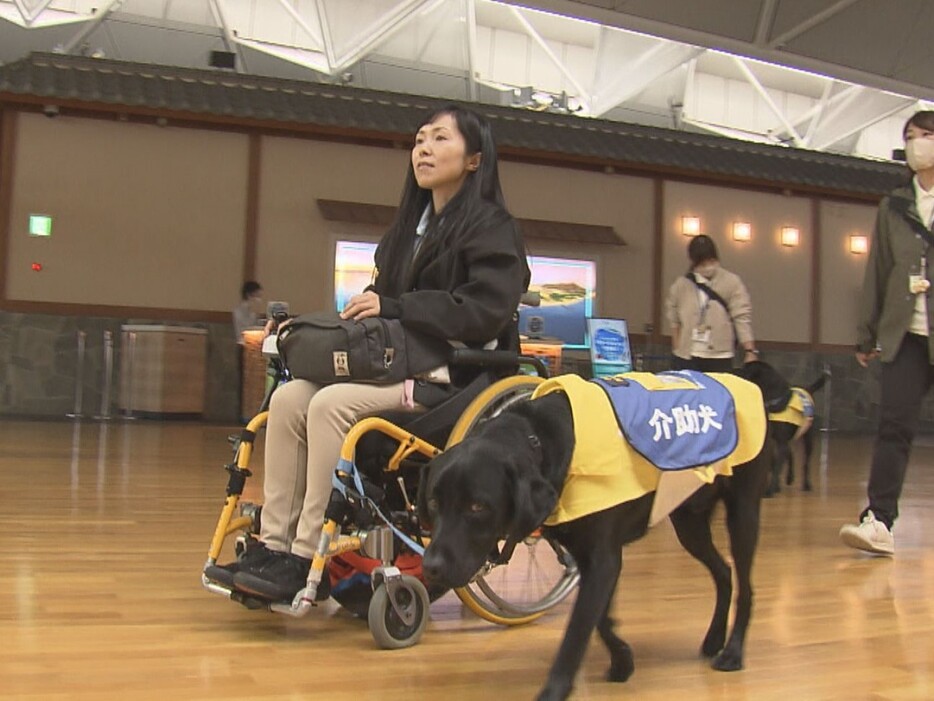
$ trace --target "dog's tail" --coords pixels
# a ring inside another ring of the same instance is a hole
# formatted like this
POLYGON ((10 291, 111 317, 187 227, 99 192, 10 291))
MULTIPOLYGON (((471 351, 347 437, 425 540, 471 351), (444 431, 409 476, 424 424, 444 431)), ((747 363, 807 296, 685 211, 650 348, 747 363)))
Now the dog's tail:
POLYGON ((830 377, 830 371, 825 371, 820 377, 809 386, 805 388, 808 393, 813 394, 823 388, 827 381, 830 377))

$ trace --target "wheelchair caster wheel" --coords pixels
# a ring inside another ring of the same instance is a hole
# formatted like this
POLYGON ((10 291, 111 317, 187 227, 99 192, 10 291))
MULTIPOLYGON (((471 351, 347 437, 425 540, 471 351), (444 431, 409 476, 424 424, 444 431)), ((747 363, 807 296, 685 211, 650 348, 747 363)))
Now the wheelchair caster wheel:
POLYGON ((385 649, 398 649, 415 645, 421 637, 428 622, 429 598, 424 585, 417 578, 404 574, 396 581, 382 582, 375 590, 368 609, 368 623, 370 631, 378 645, 385 649))

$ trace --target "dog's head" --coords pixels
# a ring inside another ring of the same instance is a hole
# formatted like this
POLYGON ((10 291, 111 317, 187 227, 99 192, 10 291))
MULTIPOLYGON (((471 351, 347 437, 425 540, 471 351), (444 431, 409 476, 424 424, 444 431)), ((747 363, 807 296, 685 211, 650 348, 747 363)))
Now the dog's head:
POLYGON ((738 373, 741 377, 754 383, 761 389, 766 409, 770 412, 780 412, 787 406, 792 394, 791 385, 777 370, 767 363, 762 361, 754 361, 744 365, 738 373))
POLYGON ((434 459, 423 469, 418 494, 419 517, 431 530, 431 541, 423 560, 423 571, 429 582, 452 589, 466 585, 481 568, 500 540, 507 538, 520 539, 538 527, 552 511, 557 500, 556 491, 539 473, 540 451, 526 431, 496 430, 496 422, 509 422, 510 416, 504 415, 490 421, 480 435, 469 437, 434 459))

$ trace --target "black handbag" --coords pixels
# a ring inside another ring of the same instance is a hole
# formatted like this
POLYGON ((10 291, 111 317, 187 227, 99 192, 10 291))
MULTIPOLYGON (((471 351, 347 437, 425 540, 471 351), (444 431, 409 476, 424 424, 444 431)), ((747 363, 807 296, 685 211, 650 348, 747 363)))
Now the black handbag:
POLYGON ((427 371, 447 362, 448 344, 432 343, 418 343, 416 338, 410 338, 400 320, 371 317, 358 321, 341 319, 336 313, 319 312, 301 315, 291 320, 279 333, 277 344, 282 361, 293 377, 323 384, 354 382, 381 384, 393 384, 427 371))

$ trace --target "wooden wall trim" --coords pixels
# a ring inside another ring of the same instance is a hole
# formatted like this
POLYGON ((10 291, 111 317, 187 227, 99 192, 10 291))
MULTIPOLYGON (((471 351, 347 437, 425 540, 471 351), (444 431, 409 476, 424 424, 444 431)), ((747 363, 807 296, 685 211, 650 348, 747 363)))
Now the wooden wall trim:
POLYGON ((1 109, 0 114, 0 303, 6 300, 7 294, 10 241, 12 223, 11 218, 12 194, 14 178, 14 154, 16 142, 17 112, 11 109, 1 109))
POLYGON ((811 279, 810 342, 812 347, 816 347, 820 341, 821 316, 822 312, 821 263, 821 204, 819 198, 813 197, 810 202, 811 214, 811 230, 812 234, 811 253, 812 264, 811 269, 811 279))
POLYGON ((653 180, 653 227, 652 260, 652 322, 653 328, 650 336, 653 341, 661 338, 663 285, 664 217, 664 192, 665 182, 663 178, 658 177, 653 180))
POLYGON ((242 281, 254 280, 256 276, 256 267, 258 247, 258 229, 262 147, 262 136, 257 133, 250 133, 248 147, 247 182, 242 281))
POLYGON ((213 323, 230 323, 232 314, 228 311, 139 307, 132 306, 100 305, 3 299, 0 303, 0 310, 7 312, 29 314, 43 314, 67 316, 78 316, 169 321, 213 323))
MULTIPOLYGON (((610 226, 521 218, 515 217, 526 240, 545 240, 578 243, 593 243, 606 245, 625 246, 627 242, 610 226)), ((318 198, 317 203, 319 211, 325 220, 355 223, 388 227, 393 222, 397 208, 392 206, 333 200, 318 198)))

